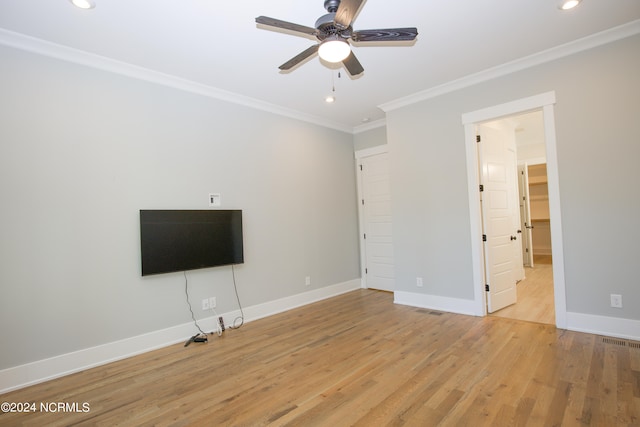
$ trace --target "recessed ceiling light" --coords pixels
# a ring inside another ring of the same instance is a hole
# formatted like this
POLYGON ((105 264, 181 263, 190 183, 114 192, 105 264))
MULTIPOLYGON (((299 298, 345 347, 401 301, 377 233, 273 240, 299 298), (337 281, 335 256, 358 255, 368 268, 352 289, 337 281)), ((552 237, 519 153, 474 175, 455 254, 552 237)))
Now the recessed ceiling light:
POLYGON ((92 0, 70 0, 71 3, 75 6, 82 9, 90 9, 95 8, 95 2, 92 0))
POLYGON ((328 103, 334 103, 335 101, 335 96, 333 95, 329 95, 325 98, 325 102, 328 103))
POLYGON ((563 0, 560 5, 559 8, 563 10, 569 10, 575 8, 582 1, 580 0, 563 0))

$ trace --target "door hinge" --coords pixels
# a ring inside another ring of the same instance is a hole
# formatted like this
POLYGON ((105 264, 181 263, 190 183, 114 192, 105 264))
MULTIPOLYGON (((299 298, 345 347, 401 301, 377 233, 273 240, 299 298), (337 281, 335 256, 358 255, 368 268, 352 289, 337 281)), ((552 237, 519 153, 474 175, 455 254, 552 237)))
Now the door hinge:
POLYGON ((480 184, 479 187, 479 191, 482 192, 484 191, 484 187, 483 184, 480 184))
POLYGON ((487 237, 486 234, 483 234, 482 237, 482 241, 485 242, 487 241, 487 237))
POLYGON ((485 284, 485 291, 489 292, 490 290, 489 284, 485 284))
POLYGON ((479 143, 481 142, 481 137, 480 135, 476 135, 476 142, 479 143))
POLYGON ((364 199, 361 200, 363 206, 365 203, 364 199))
POLYGON ((363 165, 361 164, 359 165, 361 172, 363 169, 363 165))
POLYGON ((368 274, 368 268, 365 268, 365 274, 368 274))
POLYGON ((365 234, 364 232, 363 237, 366 241, 366 233, 365 234))

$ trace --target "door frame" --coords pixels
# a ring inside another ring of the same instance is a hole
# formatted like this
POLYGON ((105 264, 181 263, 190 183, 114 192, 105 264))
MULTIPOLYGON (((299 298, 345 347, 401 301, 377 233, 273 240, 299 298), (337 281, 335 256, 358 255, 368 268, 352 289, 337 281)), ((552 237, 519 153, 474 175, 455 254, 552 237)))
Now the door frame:
POLYGON ((528 171, 528 162, 518 164, 518 176, 519 198, 519 203, 524 201, 524 205, 521 209, 521 227, 522 233, 523 259, 524 265, 532 268, 534 267, 532 237, 531 226, 530 201, 528 171), (524 260, 525 252, 527 260, 524 260))
POLYGON ((368 289, 367 280, 367 276, 365 271, 367 263, 366 262, 366 242, 364 238, 365 223, 364 212, 361 201, 363 200, 363 189, 362 176, 358 171, 358 170, 362 164, 362 159, 367 157, 389 153, 388 145, 384 144, 370 148, 359 150, 354 153, 355 157, 357 196, 359 229, 360 259, 361 281, 361 288, 368 289))
POLYGON ((565 287, 562 229, 556 142, 554 107, 556 100, 555 92, 553 91, 462 114, 462 124, 464 125, 470 219, 472 267, 475 312, 480 316, 487 316, 486 297, 483 280, 484 274, 484 261, 482 249, 482 233, 481 210, 479 195, 479 166, 476 142, 476 124, 487 121, 494 120, 534 110, 543 110, 545 142, 547 159, 547 169, 552 248, 555 310, 556 326, 562 329, 567 329, 566 285, 565 287))

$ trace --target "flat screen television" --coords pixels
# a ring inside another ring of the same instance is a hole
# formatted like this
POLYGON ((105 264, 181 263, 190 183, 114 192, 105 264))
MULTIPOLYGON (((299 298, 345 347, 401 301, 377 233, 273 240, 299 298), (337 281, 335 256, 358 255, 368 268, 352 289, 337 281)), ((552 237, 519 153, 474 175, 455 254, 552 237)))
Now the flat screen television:
POLYGON ((140 210, 140 231, 142 276, 244 263, 243 247, 242 210, 140 210))

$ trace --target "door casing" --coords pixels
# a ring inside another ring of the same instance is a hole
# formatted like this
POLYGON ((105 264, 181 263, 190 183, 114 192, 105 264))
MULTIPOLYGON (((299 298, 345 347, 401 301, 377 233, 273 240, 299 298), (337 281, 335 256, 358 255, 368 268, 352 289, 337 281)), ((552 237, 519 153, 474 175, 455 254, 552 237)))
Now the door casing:
POLYGON ((552 247, 555 310, 556 326, 564 330, 567 326, 566 290, 565 281, 560 198, 556 143, 554 107, 556 100, 555 92, 551 91, 537 95, 463 114, 462 121, 465 131, 465 144, 467 164, 468 195, 470 214, 470 227, 472 251, 472 271, 474 287, 474 299, 475 315, 487 316, 486 299, 483 281, 484 272, 483 268, 481 210, 478 194, 479 180, 478 157, 476 147, 476 125, 483 122, 540 109, 543 111, 545 142, 547 157, 547 168, 552 247))
POLYGON ((519 200, 521 215, 522 244, 523 260, 524 265, 528 267, 534 267, 532 241, 530 205, 528 170, 528 164, 525 162, 524 164, 518 165, 519 200))

